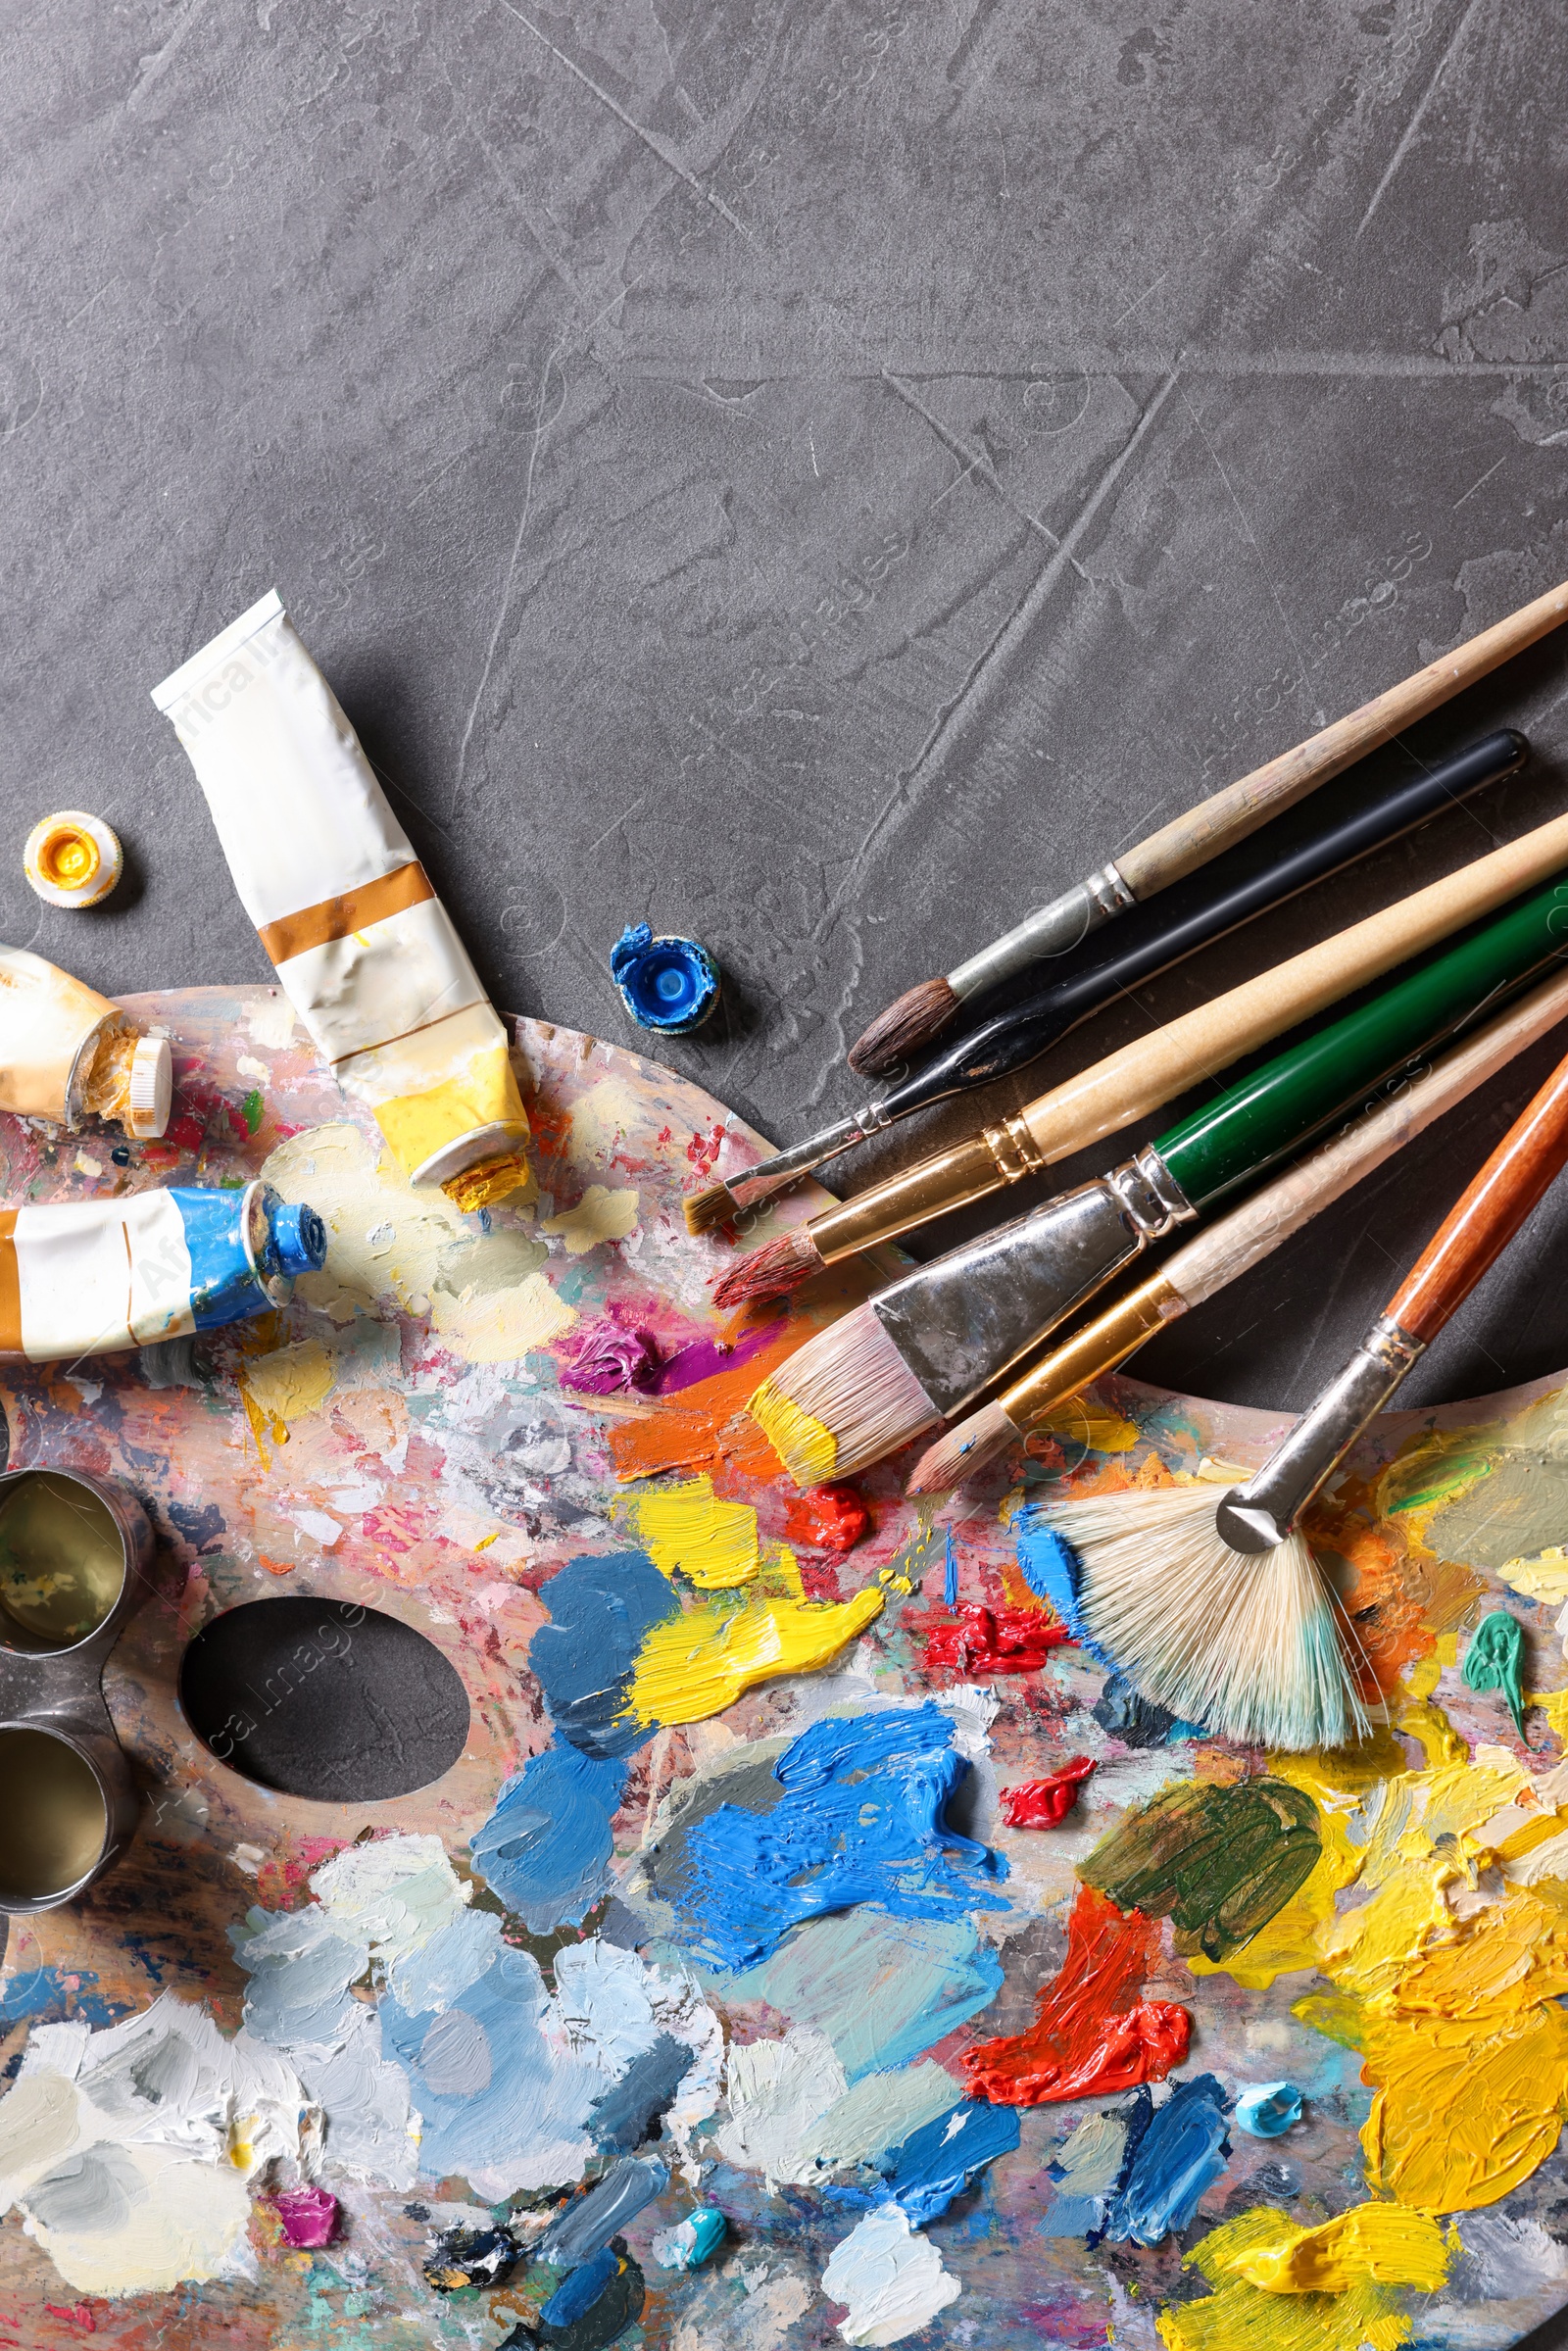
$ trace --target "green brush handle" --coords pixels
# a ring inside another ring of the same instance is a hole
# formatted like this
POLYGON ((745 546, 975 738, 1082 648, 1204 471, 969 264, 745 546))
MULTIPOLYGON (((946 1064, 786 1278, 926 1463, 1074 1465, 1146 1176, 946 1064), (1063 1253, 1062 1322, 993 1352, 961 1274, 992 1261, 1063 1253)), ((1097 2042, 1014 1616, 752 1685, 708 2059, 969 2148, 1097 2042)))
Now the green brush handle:
POLYGON ((1362 1093, 1418 1053, 1496 1010, 1499 1002, 1544 962, 1568 955, 1568 880, 1559 880, 1535 893, 1472 937, 1353 1012, 1273 1058, 1155 1140, 1153 1147, 1194 1207, 1201 1207, 1290 1151, 1362 1093))

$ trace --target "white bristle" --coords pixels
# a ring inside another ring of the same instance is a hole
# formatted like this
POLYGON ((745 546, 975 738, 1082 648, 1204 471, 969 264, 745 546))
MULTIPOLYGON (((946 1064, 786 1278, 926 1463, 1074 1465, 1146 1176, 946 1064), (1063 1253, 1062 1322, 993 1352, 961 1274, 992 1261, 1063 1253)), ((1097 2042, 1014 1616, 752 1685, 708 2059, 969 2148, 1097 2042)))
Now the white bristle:
POLYGON ((1181 1718, 1240 1742, 1289 1750, 1338 1746, 1365 1736, 1368 1727, 1340 1633, 1354 1636, 1303 1539, 1295 1534, 1267 1553, 1246 1554, 1233 1551, 1216 1532, 1216 1489, 1210 1484, 1083 1498, 1043 1513, 1046 1523, 1066 1538, 1082 1563, 1079 1609, 1093 1643, 1142 1695, 1181 1718))
POLYGON ((944 1434, 920 1457, 908 1479, 906 1490, 910 1494, 925 1494, 947 1491, 969 1478, 1021 1437, 1000 1402, 992 1401, 944 1434))
MULTIPOLYGON (((869 1304, 863 1304, 813 1338, 775 1372, 771 1384, 803 1411, 832 1432, 837 1447, 833 1476, 848 1476, 894 1451, 941 1418, 869 1304)), ((791 1461, 792 1474, 801 1475, 791 1461)))

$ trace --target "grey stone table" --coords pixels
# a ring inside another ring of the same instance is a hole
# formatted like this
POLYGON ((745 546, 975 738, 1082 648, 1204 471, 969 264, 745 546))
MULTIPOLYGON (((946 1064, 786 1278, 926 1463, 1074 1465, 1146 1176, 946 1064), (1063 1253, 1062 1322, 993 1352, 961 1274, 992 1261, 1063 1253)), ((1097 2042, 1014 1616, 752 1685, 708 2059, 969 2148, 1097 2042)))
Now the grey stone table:
MULTIPOLYGON (((0 930, 120 991, 265 974, 190 773, 146 689, 273 583, 346 703, 500 1003, 633 1043, 606 959, 625 919, 699 933, 726 968, 722 1017, 670 1058, 781 1140, 852 1103, 842 1049, 874 1010, 1143 832, 1568 572, 1568 25, 1522 0, 1192 0, 1146 13, 1146 0, 472 0, 438 8, 401 0, 11 0, 3 72, 0 527, 8 591, 0 680, 0 930), (126 839, 132 876, 100 914, 43 911, 20 879, 21 838, 37 813, 73 803, 103 811, 126 839)), ((1279 1406, 1311 1394, 1554 1055, 1550 1045, 1140 1366, 1171 1386, 1279 1406)), ((1536 744, 1529 772, 1169 976, 1056 1053, 1057 1074, 1564 806, 1568 644, 1544 647, 1385 756, 1422 756, 1505 719, 1536 744)), ((1418 1374, 1416 1396, 1478 1394, 1568 1363, 1568 1200, 1561 1186, 1418 1374)))

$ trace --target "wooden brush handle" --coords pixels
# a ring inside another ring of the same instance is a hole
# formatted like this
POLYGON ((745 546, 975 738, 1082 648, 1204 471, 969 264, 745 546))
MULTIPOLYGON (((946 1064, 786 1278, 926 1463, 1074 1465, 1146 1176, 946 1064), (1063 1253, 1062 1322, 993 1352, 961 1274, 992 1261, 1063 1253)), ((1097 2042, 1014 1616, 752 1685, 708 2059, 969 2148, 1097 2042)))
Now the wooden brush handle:
POLYGON ((1564 1060, 1519 1117, 1450 1212, 1390 1302, 1386 1313, 1405 1331, 1427 1344, 1436 1337, 1496 1259, 1568 1161, 1568 1060, 1564 1060))
POLYGON ((1568 614, 1568 586, 1565 582, 1182 815, 1116 858, 1114 865, 1136 900, 1144 900, 1193 871, 1381 744, 1558 626, 1568 614))
POLYGON ((1050 1163, 1128 1125, 1344 997, 1504 905, 1509 899, 1568 864, 1568 816, 1563 816, 1507 845, 1136 1041, 1024 1106, 1017 1116, 1044 1162, 1050 1163))
POLYGON ((1568 971, 1560 971, 1536 988, 1395 1096, 1348 1121, 1342 1131, 1227 1214, 1206 1225, 1165 1260, 1163 1276, 1189 1307, 1194 1308, 1242 1276, 1568 1015, 1568 971))

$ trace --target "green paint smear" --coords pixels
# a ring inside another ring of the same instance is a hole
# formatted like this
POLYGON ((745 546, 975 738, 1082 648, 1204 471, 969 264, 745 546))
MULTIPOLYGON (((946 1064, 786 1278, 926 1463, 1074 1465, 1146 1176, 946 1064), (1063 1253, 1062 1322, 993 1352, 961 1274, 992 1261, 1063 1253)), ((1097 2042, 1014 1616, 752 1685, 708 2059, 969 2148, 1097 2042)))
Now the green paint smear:
POLYGON ((1525 1641, 1523 1627, 1507 1610, 1494 1610, 1481 1621, 1469 1644, 1461 1673, 1466 1686, 1477 1693, 1499 1690, 1506 1699, 1518 1734, 1523 1739, 1523 1668, 1525 1641))
POLYGON ((1316 1809, 1308 1794, 1283 1782, 1261 1777, 1230 1787, 1195 1782, 1169 1786, 1112 1829, 1080 1866, 1079 1875, 1123 1910, 1173 1919, 1176 1949, 1182 1956, 1200 1952, 1217 1963, 1245 1944, 1281 1910, 1313 1870, 1322 1852, 1316 1809))
POLYGON ((254 1089, 243 1099, 242 1113, 248 1133, 252 1136, 256 1134, 261 1123, 263 1111, 263 1099, 260 1090, 254 1089))
POLYGON ((1363 2001, 1353 1993, 1336 1990, 1331 1992, 1307 1994, 1293 2004, 1291 2014, 1301 2022, 1342 2046, 1359 2053, 1364 2049, 1365 2030, 1363 2001))

